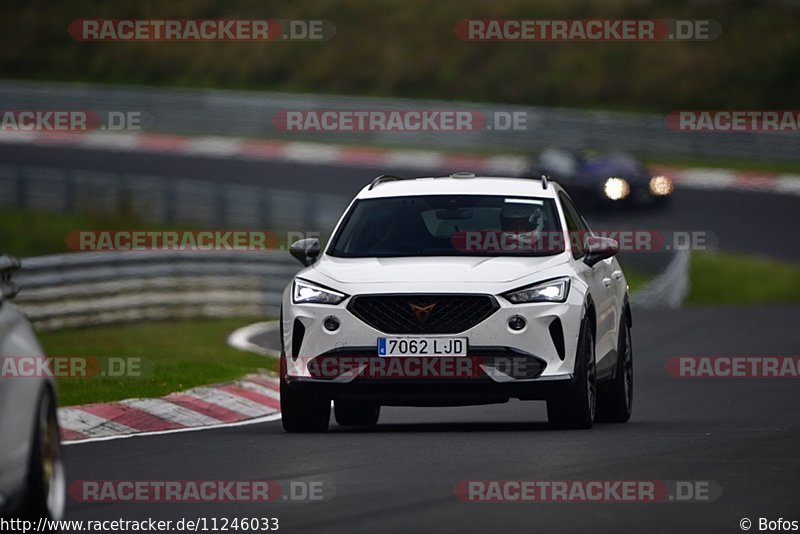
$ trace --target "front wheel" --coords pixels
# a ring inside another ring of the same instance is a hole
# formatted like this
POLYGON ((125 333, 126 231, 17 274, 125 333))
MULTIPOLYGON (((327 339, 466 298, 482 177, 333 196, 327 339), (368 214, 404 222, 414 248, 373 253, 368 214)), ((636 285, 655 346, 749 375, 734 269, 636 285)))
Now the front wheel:
POLYGON ((63 517, 66 499, 66 480, 60 442, 59 427, 56 414, 56 404, 54 395, 49 389, 45 389, 39 401, 33 446, 31 453, 26 493, 20 509, 21 515, 26 518, 46 518, 58 520, 63 517))
POLYGON ((574 381, 570 388, 563 396, 547 401, 547 410, 549 423, 553 428, 562 429, 587 429, 592 427, 595 416, 597 393, 596 370, 594 338, 591 328, 587 321, 584 321, 581 327, 575 365, 574 381))
POLYGON ((290 389, 286 381, 285 372, 285 356, 281 356, 281 365, 280 396, 282 426, 286 432, 325 432, 329 426, 330 412, 330 400, 323 398, 306 396, 290 389))
POLYGON ((631 418, 633 398, 633 360, 630 327, 627 321, 623 315, 618 345, 618 358, 614 378, 606 390, 600 393, 598 400, 598 422, 619 423, 627 422, 631 418))

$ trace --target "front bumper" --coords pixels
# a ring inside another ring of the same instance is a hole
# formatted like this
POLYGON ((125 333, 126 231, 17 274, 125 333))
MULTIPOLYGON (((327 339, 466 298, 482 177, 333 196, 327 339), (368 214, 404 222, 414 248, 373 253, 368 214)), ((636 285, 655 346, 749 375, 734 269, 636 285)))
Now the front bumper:
POLYGON ((572 375, 545 377, 524 381, 497 382, 491 379, 424 381, 398 380, 354 380, 349 382, 322 381, 308 378, 284 377, 284 387, 303 396, 323 398, 333 400, 341 399, 367 401, 382 405, 407 406, 457 406, 502 403, 514 398, 524 400, 544 400, 562 395, 573 383, 572 375))

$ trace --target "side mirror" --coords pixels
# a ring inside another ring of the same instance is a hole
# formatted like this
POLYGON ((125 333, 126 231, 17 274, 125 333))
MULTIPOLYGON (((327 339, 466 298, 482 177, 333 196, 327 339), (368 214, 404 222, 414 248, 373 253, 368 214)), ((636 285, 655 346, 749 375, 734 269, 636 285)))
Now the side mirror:
POLYGON ((591 267, 603 260, 614 256, 619 250, 619 245, 617 241, 611 238, 596 236, 588 236, 586 239, 586 248, 587 252, 583 259, 584 263, 591 267))
POLYGON ((321 249, 319 239, 315 238, 305 238, 297 241, 291 244, 289 250, 291 255, 299 261, 305 266, 309 266, 315 262, 320 255, 321 249))

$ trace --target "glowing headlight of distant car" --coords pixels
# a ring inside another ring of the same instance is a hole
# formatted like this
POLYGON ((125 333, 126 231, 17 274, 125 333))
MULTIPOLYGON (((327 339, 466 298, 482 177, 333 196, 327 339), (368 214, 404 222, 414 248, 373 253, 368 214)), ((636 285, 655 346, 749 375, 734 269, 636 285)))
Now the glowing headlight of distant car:
POLYGON ((348 297, 343 293, 311 283, 301 279, 295 279, 293 283, 292 296, 293 304, 306 303, 338 304, 348 297))
POLYGON ((625 179, 616 177, 609 177, 604 184, 603 189, 605 196, 612 200, 620 200, 626 198, 630 192, 630 187, 628 183, 625 179))
POLYGON ((670 195, 673 191, 673 182, 667 177, 662 175, 651 177, 649 184, 649 189, 652 195, 657 196, 665 196, 670 195))
POLYGON ((570 281, 569 277, 562 277, 538 283, 508 292, 502 295, 505 299, 514 304, 541 302, 565 302, 569 291, 570 281))

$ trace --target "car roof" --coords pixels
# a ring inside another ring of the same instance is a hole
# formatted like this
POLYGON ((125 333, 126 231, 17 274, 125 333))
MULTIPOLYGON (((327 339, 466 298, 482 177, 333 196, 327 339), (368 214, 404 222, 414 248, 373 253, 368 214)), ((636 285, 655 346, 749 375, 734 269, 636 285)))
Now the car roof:
POLYGON ((455 178, 449 177, 427 177, 408 179, 389 179, 385 181, 375 181, 360 191, 356 198, 361 199, 407 196, 434 195, 508 195, 530 197, 555 198, 558 185, 551 181, 544 187, 541 179, 527 178, 479 176, 466 178, 455 178))

